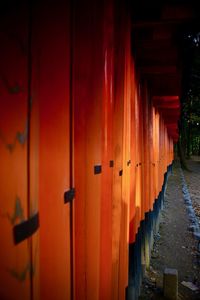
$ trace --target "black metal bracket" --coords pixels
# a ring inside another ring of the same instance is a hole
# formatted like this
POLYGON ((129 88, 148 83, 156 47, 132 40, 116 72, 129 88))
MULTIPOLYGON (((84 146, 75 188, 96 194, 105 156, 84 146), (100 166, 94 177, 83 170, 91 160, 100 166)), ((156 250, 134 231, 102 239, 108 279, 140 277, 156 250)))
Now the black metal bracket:
POLYGON ((114 167, 114 161, 112 160, 110 160, 109 165, 110 167, 114 167))
POLYGON ((128 167, 131 163, 131 160, 127 161, 127 165, 128 167))
POLYGON ((142 165, 142 163, 140 162, 136 164, 136 167, 138 167, 142 165))
POLYGON ((31 236, 36 232, 39 227, 39 213, 37 212, 36 214, 29 218, 29 219, 18 224, 13 227, 13 233, 14 243, 17 244, 18 244, 31 236))
POLYGON ((100 174, 102 172, 102 168, 101 165, 95 165, 94 168, 94 172, 95 176, 96 174, 100 174))
POLYGON ((65 204, 70 202, 74 199, 75 195, 75 188, 73 188, 67 191, 65 191, 64 196, 64 202, 65 204))

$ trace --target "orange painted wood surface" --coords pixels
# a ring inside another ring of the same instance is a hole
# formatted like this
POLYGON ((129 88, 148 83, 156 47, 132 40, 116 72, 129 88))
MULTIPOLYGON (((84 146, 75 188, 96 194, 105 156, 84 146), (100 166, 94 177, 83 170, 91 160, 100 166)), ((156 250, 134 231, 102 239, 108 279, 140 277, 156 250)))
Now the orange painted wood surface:
POLYGON ((75 184, 77 192, 75 202, 75 299, 99 299, 100 277, 100 244, 101 202, 101 192, 102 172, 104 172, 102 164, 102 116, 104 89, 104 73, 103 34, 104 26, 102 17, 103 9, 101 2, 87 1, 86 5, 80 1, 80 9, 75 11, 74 46, 73 79, 74 115, 74 160, 75 164, 74 169, 75 184), (95 167, 101 166, 100 172, 95 173, 95 167))
POLYGON ((114 73, 114 14, 113 5, 114 1, 110 0, 104 8, 104 38, 103 42, 104 68, 104 90, 102 102, 102 168, 101 193, 100 224, 100 271, 99 294, 99 299, 103 299, 107 300, 111 299, 112 289, 112 182, 114 162, 113 157, 113 113, 114 91, 113 87, 114 73))
POLYGON ((39 65, 39 85, 37 93, 39 98, 40 122, 39 169, 39 193, 40 201, 39 205, 40 217, 40 299, 70 299, 71 292, 70 255, 70 211, 69 204, 64 204, 64 192, 70 189, 69 175, 70 173, 69 153, 70 135, 69 115, 70 63, 70 46, 69 6, 60 1, 55 6, 48 2, 48 10, 45 5, 40 7, 39 29, 37 33, 39 37, 39 52, 37 57, 39 65))
POLYGON ((13 227, 16 225, 28 219, 28 206, 27 183, 28 176, 27 159, 27 150, 28 130, 27 126, 28 118, 27 112, 28 108, 27 96, 28 92, 27 64, 28 28, 28 13, 25 5, 22 2, 17 9, 1 17, 0 27, 0 39, 1 43, 0 56, 0 155, 1 159, 0 176, 0 191, 1 195, 0 224, 1 229, 0 240, 0 298, 12 300, 17 299, 30 299, 30 273, 31 265, 28 241, 26 239, 18 244, 14 244, 13 227))
POLYGON ((131 153, 130 149, 131 135, 131 73, 131 62, 130 43, 131 45, 130 36, 130 24, 128 18, 125 13, 124 18, 124 27, 126 28, 125 41, 124 69, 124 105, 123 128, 123 155, 122 153, 123 161, 122 191, 121 207, 122 211, 120 225, 121 230, 120 233, 120 254, 119 258, 120 262, 119 273, 119 299, 125 299, 125 291, 128 284, 128 258, 129 236, 129 226, 130 204, 130 175, 131 153))
POLYGON ((7 26, 8 31, 0 30, 1 49, 0 70, 0 156, 4 158, 1 162, 0 190, 2 199, 0 211, 0 225, 3 229, 0 238, 0 296, 2 300, 48 299, 71 300, 117 300, 125 299, 125 290, 128 284, 128 249, 130 243, 134 243, 141 221, 145 219, 145 214, 153 209, 153 205, 161 190, 167 166, 173 161, 173 142, 177 137, 176 121, 179 114, 179 98, 175 96, 151 96, 148 85, 148 81, 144 79, 138 69, 131 51, 131 26, 130 17, 122 0, 117 2, 110 0, 105 2, 88 0, 71 3, 58 0, 56 6, 46 1, 32 5, 23 4, 18 11, 8 12, 8 17, 0 21, 1 26, 7 26), (39 211, 40 228, 34 235, 17 245, 13 243, 13 226, 31 217, 39 211), (75 197, 72 204, 64 203, 64 192, 69 190, 75 186, 75 197), (168 124, 171 110, 172 114, 173 124, 168 124))

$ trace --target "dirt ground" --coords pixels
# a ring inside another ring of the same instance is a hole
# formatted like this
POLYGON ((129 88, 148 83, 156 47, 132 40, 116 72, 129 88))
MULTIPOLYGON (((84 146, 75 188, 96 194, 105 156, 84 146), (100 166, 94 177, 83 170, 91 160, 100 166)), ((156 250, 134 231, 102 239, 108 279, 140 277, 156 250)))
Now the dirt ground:
POLYGON ((193 206, 197 216, 200 218, 200 157, 196 156, 197 157, 192 157, 192 159, 187 161, 187 164, 190 171, 191 169, 191 172, 188 172, 184 171, 184 175, 187 183, 191 198, 192 198, 193 206))
MULTIPOLYGON (((178 293, 179 291, 178 299, 200 299, 200 252, 198 250, 198 243, 193 234, 188 228, 190 224, 189 219, 184 200, 183 201, 182 184, 180 174, 180 167, 177 161, 174 165, 172 175, 169 177, 166 191, 164 208, 161 214, 161 221, 159 231, 155 238, 154 247, 152 251, 150 270, 146 273, 141 290, 141 295, 140 299, 164 299, 163 294, 163 273, 165 268, 174 268, 178 270, 178 293), (194 292, 180 283, 183 281, 192 282, 199 290, 194 292)), ((200 215, 200 158, 195 157, 187 163, 192 172, 184 171, 184 176, 191 198, 195 212, 200 215)))

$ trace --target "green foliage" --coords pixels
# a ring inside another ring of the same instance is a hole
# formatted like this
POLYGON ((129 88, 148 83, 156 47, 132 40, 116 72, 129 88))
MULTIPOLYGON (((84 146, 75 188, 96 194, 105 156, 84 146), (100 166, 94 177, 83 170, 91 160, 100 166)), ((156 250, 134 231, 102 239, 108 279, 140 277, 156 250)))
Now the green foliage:
POLYGON ((183 86, 184 88, 181 101, 182 106, 180 128, 180 136, 181 144, 183 148, 183 152, 186 156, 190 157, 191 154, 200 155, 200 34, 198 31, 197 33, 193 32, 188 34, 184 38, 183 58, 184 66, 183 86))

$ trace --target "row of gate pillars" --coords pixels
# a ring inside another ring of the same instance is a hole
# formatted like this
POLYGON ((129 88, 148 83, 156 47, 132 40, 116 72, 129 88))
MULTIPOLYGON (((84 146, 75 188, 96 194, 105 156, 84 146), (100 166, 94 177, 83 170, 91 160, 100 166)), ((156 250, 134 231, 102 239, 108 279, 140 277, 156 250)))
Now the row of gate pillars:
POLYGON ((166 169, 173 159, 173 142, 167 131, 164 121, 150 98, 147 85, 137 72, 131 52, 131 23, 129 14, 123 0, 115 1, 76 1, 76 7, 73 2, 58 0, 54 6, 50 1, 34 2, 23 0, 11 9, 6 3, 4 14, 0 20, 0 116, 0 151, 1 163, 0 186, 1 203, 0 212, 0 227, 2 231, 0 238, 0 299, 5 300, 55 300, 83 299, 91 300, 121 300, 125 298, 125 290, 129 298, 138 297, 141 280, 143 260, 148 264, 153 232, 162 202, 167 174, 162 185, 166 169))

